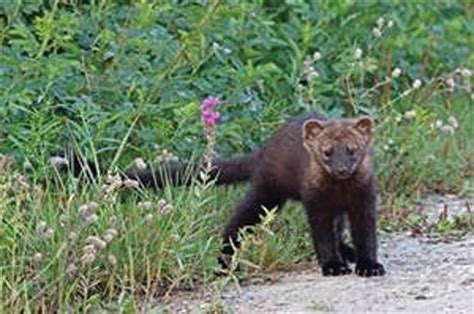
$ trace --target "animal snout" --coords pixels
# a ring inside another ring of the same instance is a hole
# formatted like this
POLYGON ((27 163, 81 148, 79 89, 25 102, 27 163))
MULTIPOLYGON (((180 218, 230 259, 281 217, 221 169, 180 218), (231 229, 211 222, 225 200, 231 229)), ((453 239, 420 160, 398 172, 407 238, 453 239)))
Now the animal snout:
POLYGON ((350 172, 348 168, 346 167, 338 167, 337 169, 336 167, 335 175, 338 177, 346 177, 350 175, 350 172))

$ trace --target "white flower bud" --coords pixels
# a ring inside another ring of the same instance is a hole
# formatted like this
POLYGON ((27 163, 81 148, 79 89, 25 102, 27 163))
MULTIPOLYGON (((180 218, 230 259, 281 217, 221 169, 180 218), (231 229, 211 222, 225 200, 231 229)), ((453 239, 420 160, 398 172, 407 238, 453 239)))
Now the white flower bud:
POLYGON ((422 83, 420 79, 417 79, 413 82, 412 87, 414 89, 419 89, 421 87, 422 83))
POLYGON ((416 111, 414 110, 409 110, 411 111, 406 111, 404 114, 404 118, 407 119, 411 119, 415 117, 416 115, 416 111))
POLYGON ((322 57, 321 53, 317 51, 313 54, 313 61, 319 61, 322 57))
POLYGON ((392 75, 391 73, 392 78, 398 78, 401 74, 401 69, 397 67, 398 68, 396 68, 392 71, 392 75))
POLYGON ((135 180, 127 179, 123 181, 124 186, 127 188, 131 189, 135 189, 139 187, 139 182, 135 180))
POLYGON ((139 170, 144 170, 148 167, 147 166, 145 162, 142 158, 136 158, 133 162, 135 168, 139 170))
POLYGON ((455 129, 457 129, 459 125, 457 120, 454 116, 450 116, 448 119, 448 123, 455 129))
POLYGON ((377 38, 382 36, 382 33, 379 28, 375 27, 377 28, 373 28, 372 32, 375 37, 377 37, 377 38))
POLYGON ((361 59, 363 53, 362 49, 358 48, 357 47, 354 53, 354 58, 357 60, 361 59))
POLYGON ((383 17, 380 17, 378 18, 376 23, 378 28, 382 28, 384 24, 385 21, 383 17))
POLYGON ((462 68, 460 71, 462 76, 469 78, 472 74, 472 71, 466 68, 462 68))
POLYGON ((94 236, 89 236, 86 240, 87 243, 94 246, 95 247, 99 249, 105 249, 107 245, 107 243, 98 237, 94 236))
POLYGON ((445 125, 440 128, 441 132, 447 135, 453 135, 455 132, 454 128, 452 126, 448 125, 445 125))

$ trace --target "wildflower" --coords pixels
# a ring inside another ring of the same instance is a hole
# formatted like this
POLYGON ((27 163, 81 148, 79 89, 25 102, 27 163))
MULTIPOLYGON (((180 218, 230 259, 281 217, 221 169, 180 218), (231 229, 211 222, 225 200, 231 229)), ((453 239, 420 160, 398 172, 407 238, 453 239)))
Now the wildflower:
POLYGON ((73 263, 70 263, 66 269, 66 274, 69 276, 67 277, 73 278, 77 275, 79 271, 79 267, 77 266, 73 263))
POLYGON ((472 75, 472 71, 466 68, 462 68, 461 70, 460 68, 460 72, 463 77, 467 77, 468 78, 472 75))
POLYGON ((149 222, 153 220, 154 217, 153 214, 150 213, 145 216, 145 221, 149 222))
POLYGON ((392 72, 391 77, 394 78, 398 78, 401 74, 401 69, 397 67, 398 68, 395 68, 392 72))
POLYGON ((441 127, 440 128, 441 132, 447 135, 453 135, 455 133, 455 129, 451 126, 449 125, 445 125, 441 127))
POLYGON ((414 118, 416 115, 416 111, 414 110, 409 110, 411 111, 406 111, 404 114, 404 118, 408 120, 414 118))
POLYGON ((389 29, 393 27, 394 23, 392 20, 389 20, 387 24, 387 28, 389 28, 389 29))
POLYGON ((310 83, 314 81, 314 79, 319 77, 319 73, 315 70, 313 66, 310 66, 304 74, 307 82, 310 83))
POLYGON ((430 154, 426 157, 427 161, 432 162, 430 161, 435 161, 436 159, 436 157, 432 154, 430 154))
POLYGON ((48 228, 43 234, 44 235, 42 235, 44 239, 48 239, 52 238, 52 237, 54 234, 54 230, 52 228, 48 228))
POLYGON ((376 22, 378 28, 382 28, 384 25, 385 20, 384 19, 383 17, 379 17, 376 22))
POLYGON ((47 225, 45 221, 39 221, 36 227, 36 232, 38 235, 42 235, 46 230, 47 229, 47 225))
POLYGON ((82 266, 86 266, 90 264, 95 260, 96 256, 96 254, 94 253, 85 253, 81 258, 81 262, 82 266))
POLYGON ((112 254, 109 254, 108 256, 108 260, 111 265, 115 267, 117 265, 117 261, 116 257, 112 254))
POLYGON ((448 123, 455 129, 457 129, 459 125, 457 120, 454 116, 450 116, 448 119, 448 123))
POLYGON ((165 200, 161 199, 158 203, 157 205, 158 211, 161 214, 166 215, 170 213, 172 209, 172 205, 166 202, 165 200))
POLYGON ((89 206, 88 204, 84 204, 84 205, 79 206, 78 210, 78 214, 81 216, 87 216, 89 210, 89 206))
POLYGON ((36 264, 38 264, 42 262, 43 258, 43 254, 39 252, 38 252, 34 254, 33 258, 33 262, 36 264))
POLYGON ((221 102, 219 98, 215 97, 208 97, 202 101, 201 106, 201 117, 204 124, 210 126, 214 126, 219 118, 220 116, 220 112, 218 112, 214 111, 215 106, 217 106, 221 102))
POLYGON ((354 53, 354 58, 357 60, 361 59, 363 53, 362 49, 358 48, 357 47, 354 53))
POLYGON ((448 87, 448 88, 450 91, 454 91, 455 86, 455 82, 453 77, 450 77, 446 79, 446 83, 448 87))
POLYGON ((96 253, 96 249, 94 245, 92 244, 87 244, 89 245, 85 245, 82 250, 83 250, 83 251, 86 255, 87 253, 94 254, 96 253))
POLYGON ((113 228, 108 228, 110 229, 107 229, 106 233, 111 234, 114 236, 117 236, 118 235, 118 231, 117 230, 113 228))
POLYGON ((116 229, 110 228, 108 228, 104 236, 104 238, 105 242, 110 243, 112 241, 114 237, 118 235, 118 233, 116 229))
POLYGON ((381 37, 382 35, 382 33, 379 28, 375 27, 376 28, 373 28, 372 32, 375 37, 381 37))
POLYGON ((92 215, 84 217, 84 219, 87 225, 90 225, 94 223, 98 220, 98 216, 96 214, 92 214, 92 215))
POLYGON ((151 209, 153 205, 152 202, 148 201, 140 201, 137 205, 139 209, 143 210, 147 210, 151 209))
POLYGON ((319 61, 322 57, 321 53, 318 51, 316 51, 313 55, 313 61, 319 61))
POLYGON ((135 180, 127 179, 123 181, 123 185, 127 188, 130 189, 135 189, 139 187, 139 182, 135 180))
POLYGON ((440 120, 436 120, 435 122, 431 124, 431 127, 434 128, 441 128, 443 126, 443 122, 440 120))
POLYGON ((89 236, 86 240, 87 243, 90 244, 99 249, 105 249, 107 245, 107 243, 98 237, 94 236, 89 236))
POLYGON ((147 166, 145 162, 142 158, 138 158, 134 159, 133 163, 135 168, 139 170, 144 170, 148 167, 147 166))
POLYGON ((419 89, 421 87, 422 83, 420 79, 417 79, 413 82, 412 87, 414 89, 419 89))
POLYGON ((72 242, 76 240, 77 240, 78 236, 79 235, 75 232, 73 231, 69 233, 68 238, 68 239, 72 242))

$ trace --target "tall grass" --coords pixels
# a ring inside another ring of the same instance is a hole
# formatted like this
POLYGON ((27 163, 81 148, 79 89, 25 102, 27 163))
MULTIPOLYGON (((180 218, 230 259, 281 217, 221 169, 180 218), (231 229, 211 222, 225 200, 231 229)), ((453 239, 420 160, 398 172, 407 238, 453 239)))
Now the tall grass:
MULTIPOLYGON (((404 2, 404 11, 390 3, 297 2, 285 5, 256 1, 227 4, 220 1, 181 4, 144 2, 125 4, 93 1, 85 5, 70 1, 18 3, 13 1, 5 5, 0 36, 2 47, 0 71, 0 115, 3 123, 0 132, 0 272, 1 312, 42 311, 142 310, 172 296, 173 290, 190 288, 199 283, 215 282, 221 229, 246 187, 214 187, 196 180, 190 187, 168 187, 159 191, 146 191, 112 176, 140 158, 150 167, 172 158, 186 159, 206 153, 207 138, 199 119, 199 100, 213 94, 224 100, 218 109, 222 115, 216 129, 215 150, 222 155, 247 152, 261 145, 286 118, 306 110, 322 110, 332 117, 370 114, 376 121, 376 152, 382 215, 389 218, 399 214, 395 205, 399 199, 416 199, 427 191, 472 192, 474 116, 472 108, 472 52, 468 49, 471 31, 468 11, 463 1, 442 4, 404 2), (102 169, 102 174, 90 183, 57 172, 48 161, 51 153, 68 147, 84 155, 102 169)), ((245 242, 238 255, 244 276, 279 269, 286 269, 313 259, 308 229, 300 207, 290 203, 281 215, 271 215, 245 242)))

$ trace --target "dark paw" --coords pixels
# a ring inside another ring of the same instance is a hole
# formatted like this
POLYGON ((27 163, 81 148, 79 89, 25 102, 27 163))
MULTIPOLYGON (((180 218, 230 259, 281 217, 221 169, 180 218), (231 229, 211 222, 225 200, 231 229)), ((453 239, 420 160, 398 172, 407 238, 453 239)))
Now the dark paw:
POLYGON ((347 263, 335 260, 332 260, 327 262, 322 265, 322 270, 323 276, 337 276, 341 275, 350 274, 352 270, 348 267, 347 263))
POLYGON ((339 251, 343 260, 349 263, 354 263, 356 259, 355 256, 355 249, 351 246, 344 243, 340 243, 339 251))
POLYGON ((385 274, 385 270, 382 264, 372 261, 365 261, 361 262, 358 262, 356 266, 355 273, 360 276, 367 277, 378 276, 382 276, 385 274))

